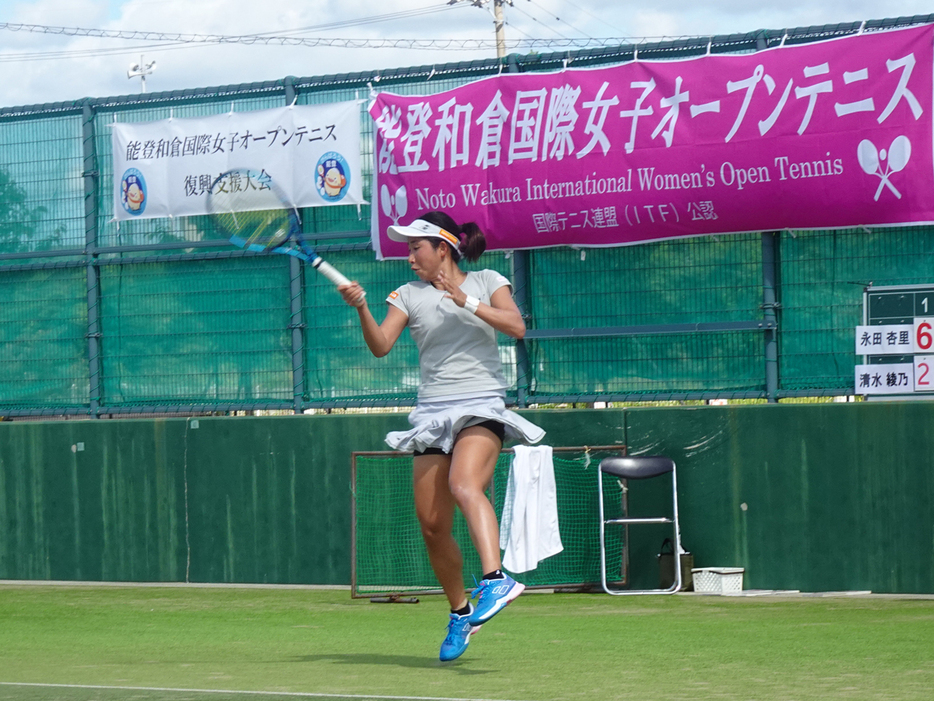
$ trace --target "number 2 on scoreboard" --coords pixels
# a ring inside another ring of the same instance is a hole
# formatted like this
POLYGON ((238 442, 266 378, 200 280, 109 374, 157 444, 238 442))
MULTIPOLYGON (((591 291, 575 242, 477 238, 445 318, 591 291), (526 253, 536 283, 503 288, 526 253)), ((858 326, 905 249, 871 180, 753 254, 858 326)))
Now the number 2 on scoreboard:
POLYGON ((934 372, 931 371, 934 369, 934 356, 926 355, 916 355, 914 358, 914 391, 918 392, 923 391, 934 391, 934 372))

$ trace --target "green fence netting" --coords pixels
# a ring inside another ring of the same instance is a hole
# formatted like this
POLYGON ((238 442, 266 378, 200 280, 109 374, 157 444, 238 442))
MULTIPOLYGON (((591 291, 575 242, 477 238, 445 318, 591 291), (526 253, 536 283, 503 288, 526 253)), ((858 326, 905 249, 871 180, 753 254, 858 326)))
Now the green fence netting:
POLYGON ((785 232, 781 238, 782 304, 782 328, 780 336, 783 389, 790 391, 853 391, 854 328, 862 322, 862 295, 866 286, 931 284, 934 261, 934 227, 897 227, 874 231, 862 229, 814 232, 785 232))
MULTIPOLYGON (((405 333, 390 356, 373 359, 362 341, 354 311, 345 306, 329 284, 286 257, 248 254, 230 247, 204 216, 114 222, 111 192, 111 123, 200 116, 281 106, 359 100, 365 198, 372 198, 373 133, 365 102, 373 87, 411 94, 440 92, 503 71, 550 71, 569 65, 594 67, 633 59, 633 46, 309 78, 287 78, 266 83, 0 109, 0 340, 5 350, 0 365, 0 416, 215 411, 411 405, 419 382, 415 348, 405 333)), ((789 231, 713 236, 604 249, 548 249, 487 254, 481 262, 510 277, 530 332, 522 342, 501 338, 501 353, 511 385, 508 399, 521 405, 572 402, 736 397, 762 399, 853 394, 853 329, 860 321, 865 286, 930 283, 934 262, 934 226, 871 230, 789 231)), ((376 262, 368 240, 370 206, 304 209, 303 228, 335 264, 366 287, 378 317, 384 296, 412 277, 404 261, 376 262)), ((860 31, 860 23, 639 45, 640 59, 760 50, 784 42, 801 43, 860 31)), ((866 22, 862 31, 934 21, 933 16, 866 22)))
MULTIPOLYGON (((353 456, 352 492, 353 496, 352 596, 394 596, 440 592, 440 585, 432 572, 413 505, 411 455, 396 453, 358 453, 353 456)), ((555 505, 563 551, 540 561, 534 569, 512 575, 530 587, 595 587, 601 580, 597 477, 597 466, 604 457, 620 454, 620 450, 605 447, 556 449, 553 458, 556 495, 555 505)), ((608 580, 628 582, 628 555, 624 530, 619 527, 606 530, 608 580)), ((479 558, 471 542, 466 522, 459 510, 455 515, 454 534, 464 557, 465 588, 474 587, 474 577, 482 576, 479 558)), ((489 492, 499 521, 503 517, 511 464, 514 456, 504 451, 498 460, 489 492)), ((628 515, 628 504, 622 484, 614 480, 605 480, 603 489, 608 519, 628 515)))
POLYGON ((0 396, 6 406, 39 406, 60 408, 82 406, 88 402, 89 385, 86 335, 87 319, 85 272, 82 267, 56 269, 19 270, 0 273, 0 336, 4 350, 0 362, 0 396))
POLYGON ((102 385, 101 394, 109 405, 120 406, 151 403, 180 404, 244 402, 248 403, 291 402, 292 389, 289 330, 289 267, 280 257, 256 257, 248 258, 101 266, 100 292, 101 326, 108 331, 107 340, 101 344, 102 385))

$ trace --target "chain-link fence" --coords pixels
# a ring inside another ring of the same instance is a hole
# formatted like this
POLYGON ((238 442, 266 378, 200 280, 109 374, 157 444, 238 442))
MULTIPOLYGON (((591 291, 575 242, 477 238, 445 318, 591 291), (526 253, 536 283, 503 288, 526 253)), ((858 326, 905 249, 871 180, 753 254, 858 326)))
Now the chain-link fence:
MULTIPOLYGON (((232 249, 206 217, 113 221, 110 124, 217 114, 293 104, 320 104, 367 97, 373 87, 417 95, 440 92, 501 71, 523 72, 618 63, 638 57, 659 59, 749 51, 934 20, 931 16, 686 40, 336 76, 285 79, 259 84, 0 109, 0 337, 6 350, 0 362, 0 416, 118 414, 411 405, 418 382, 416 350, 407 336, 387 359, 373 359, 362 342, 355 316, 328 284, 287 256, 267 256, 232 249)), ((480 263, 509 275, 530 330, 524 342, 501 338, 501 353, 513 383, 509 398, 520 405, 565 402, 821 396, 853 394, 853 328, 860 323, 862 292, 865 285, 927 283, 934 268, 934 227, 877 230, 789 231, 703 237, 605 249, 549 249, 486 254, 480 263)), ((412 277, 403 261, 376 262, 369 244, 370 206, 304 209, 302 226, 323 254, 379 298, 412 277)), ((373 163, 373 126, 361 102, 360 124, 366 200, 373 163)))

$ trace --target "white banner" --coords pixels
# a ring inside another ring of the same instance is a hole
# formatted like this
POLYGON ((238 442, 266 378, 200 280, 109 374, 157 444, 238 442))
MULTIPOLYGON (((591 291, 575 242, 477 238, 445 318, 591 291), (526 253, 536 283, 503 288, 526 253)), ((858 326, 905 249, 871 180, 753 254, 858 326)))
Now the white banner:
POLYGON ((268 174, 296 207, 363 204, 359 140, 360 120, 359 101, 320 105, 288 107, 226 114, 200 118, 172 119, 143 123, 114 123, 113 130, 114 211, 116 220, 207 214, 207 194, 213 181, 225 171, 235 168, 247 168, 268 174))

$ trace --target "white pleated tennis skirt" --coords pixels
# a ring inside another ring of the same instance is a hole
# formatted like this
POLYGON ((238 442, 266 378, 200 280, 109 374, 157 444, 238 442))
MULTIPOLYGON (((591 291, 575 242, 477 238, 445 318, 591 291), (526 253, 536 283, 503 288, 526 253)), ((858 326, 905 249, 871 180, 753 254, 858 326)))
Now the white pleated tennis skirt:
POLYGON ((395 450, 406 452, 424 451, 429 448, 437 448, 448 454, 452 451, 455 438, 461 430, 488 420, 496 421, 504 425, 507 439, 528 444, 538 443, 546 434, 543 429, 514 412, 506 409, 503 396, 497 395, 455 399, 451 398, 420 402, 407 418, 413 428, 407 431, 396 431, 388 433, 385 439, 386 443, 395 450))

